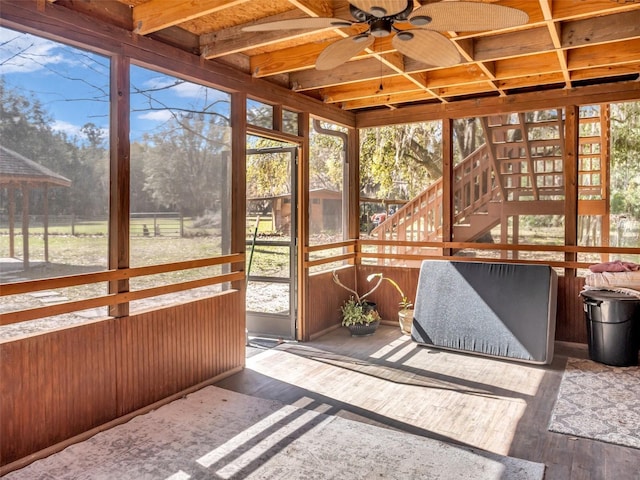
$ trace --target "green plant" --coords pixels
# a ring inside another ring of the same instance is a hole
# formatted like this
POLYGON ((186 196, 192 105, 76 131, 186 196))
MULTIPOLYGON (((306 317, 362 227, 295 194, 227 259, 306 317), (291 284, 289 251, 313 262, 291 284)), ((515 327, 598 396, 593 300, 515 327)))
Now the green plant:
POLYGON ((369 305, 365 302, 359 302, 352 296, 347 300, 345 301, 341 308, 342 318, 342 325, 346 327, 357 324, 365 324, 367 325, 380 319, 378 312, 374 309, 371 309, 369 305))

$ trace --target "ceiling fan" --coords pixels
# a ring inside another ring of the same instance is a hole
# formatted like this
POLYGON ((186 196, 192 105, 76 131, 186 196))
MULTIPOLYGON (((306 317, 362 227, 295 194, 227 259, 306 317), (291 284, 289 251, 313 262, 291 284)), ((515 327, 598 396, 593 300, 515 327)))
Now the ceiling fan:
POLYGON ((406 56, 431 66, 442 67, 454 65, 460 62, 460 55, 454 44, 445 36, 437 32, 447 31, 466 32, 501 29, 526 24, 529 18, 526 13, 518 9, 493 4, 468 1, 442 1, 423 5, 414 10, 414 0, 349 0, 350 12, 355 21, 336 18, 317 17, 283 20, 247 26, 242 30, 252 32, 296 29, 343 28, 364 24, 368 29, 363 33, 336 41, 323 50, 316 60, 316 70, 330 70, 339 66, 372 45, 377 38, 395 34, 391 41, 393 47, 406 56))

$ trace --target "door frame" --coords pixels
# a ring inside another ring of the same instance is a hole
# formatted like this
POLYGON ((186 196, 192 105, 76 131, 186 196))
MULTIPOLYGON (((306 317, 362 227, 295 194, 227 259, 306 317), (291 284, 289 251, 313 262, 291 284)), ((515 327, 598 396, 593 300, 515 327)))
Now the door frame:
MULTIPOLYGON (((248 274, 246 278, 247 282, 254 281, 272 283, 289 284, 289 314, 281 314, 246 310, 246 324, 248 334, 264 337, 275 337, 290 340, 297 340, 298 330, 298 291, 300 287, 300 280, 298 276, 298 264, 299 260, 298 247, 299 230, 298 225, 298 165, 300 153, 300 145, 290 141, 247 132, 247 135, 269 138, 289 145, 251 149, 247 148, 245 154, 245 159, 250 155, 257 155, 261 153, 289 153, 291 157, 290 176, 291 204, 290 225, 290 241, 262 241, 256 240, 254 246, 289 246, 289 277, 274 277, 256 276, 248 274), (286 326, 282 326, 286 318, 288 321, 286 326), (254 326, 260 325, 259 329, 254 326)), ((251 243, 247 240, 247 246, 251 243)))

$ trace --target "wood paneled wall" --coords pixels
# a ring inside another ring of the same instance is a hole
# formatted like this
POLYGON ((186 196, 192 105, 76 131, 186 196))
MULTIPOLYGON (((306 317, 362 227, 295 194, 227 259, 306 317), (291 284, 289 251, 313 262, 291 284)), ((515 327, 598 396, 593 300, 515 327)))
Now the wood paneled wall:
MULTIPOLYGON (((364 292, 372 287, 377 282, 377 278, 370 282, 366 281, 369 274, 382 273, 385 278, 389 278, 396 282, 407 297, 413 303, 415 299, 419 274, 419 268, 378 266, 379 265, 359 265, 358 270, 358 284, 360 287, 360 291, 364 292)), ((380 287, 373 292, 369 299, 377 304, 377 308, 383 320, 394 322, 398 322, 399 303, 402 299, 400 294, 391 283, 384 280, 380 287)))
POLYGON ((558 296, 557 311, 556 334, 556 340, 569 342, 582 343, 587 343, 588 338, 586 328, 586 323, 584 315, 584 305, 579 293, 584 286, 586 280, 582 277, 560 276, 558 279, 558 296))
MULTIPOLYGON (((586 324, 584 318, 583 303, 579 295, 584 285, 584 278, 559 276, 558 281, 556 335, 556 341, 587 343, 586 324)), ((330 272, 310 276, 310 292, 322 292, 322 295, 310 295, 310 303, 308 323, 310 335, 312 338, 327 329, 340 324, 339 307, 348 296, 348 292, 332 283, 330 272)), ((403 268, 373 265, 358 265, 357 273, 358 292, 363 293, 371 283, 367 282, 367 276, 374 273, 381 273, 397 282, 409 300, 415 301, 419 272, 419 268, 403 268)), ((396 289, 388 282, 384 282, 369 298, 377 303, 377 307, 382 319, 391 322, 397 322, 398 304, 401 298, 396 289)), ((346 284, 353 287, 353 268, 340 270, 340 278, 346 284)))
MULTIPOLYGON (((308 284, 308 305, 306 318, 302 320, 306 322, 306 327, 307 336, 302 340, 308 340, 316 337, 323 332, 341 324, 341 320, 340 307, 345 300, 349 298, 349 292, 334 283, 332 277, 332 271, 309 275, 308 284)), ((352 289, 355 285, 355 266, 340 268, 338 272, 341 283, 342 282, 352 289)))
POLYGON ((105 320, 0 343, 0 453, 1 465, 6 465, 196 385, 243 366, 245 357, 244 306, 239 291, 230 291, 216 296, 121 318, 105 320))

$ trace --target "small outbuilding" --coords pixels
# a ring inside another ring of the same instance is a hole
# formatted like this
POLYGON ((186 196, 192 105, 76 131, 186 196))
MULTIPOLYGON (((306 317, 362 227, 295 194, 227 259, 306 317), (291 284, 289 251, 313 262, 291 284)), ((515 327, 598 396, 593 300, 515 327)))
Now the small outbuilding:
POLYGON ((23 267, 26 271, 29 267, 29 199, 31 190, 43 189, 43 210, 44 260, 48 263, 48 187, 68 187, 72 184, 70 180, 12 150, 0 145, 0 188, 7 189, 7 208, 9 239, 9 258, 15 258, 15 226, 16 190, 21 191, 22 203, 23 267))

